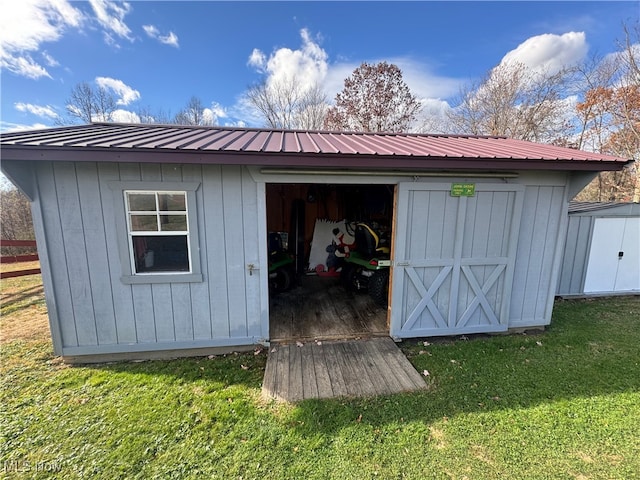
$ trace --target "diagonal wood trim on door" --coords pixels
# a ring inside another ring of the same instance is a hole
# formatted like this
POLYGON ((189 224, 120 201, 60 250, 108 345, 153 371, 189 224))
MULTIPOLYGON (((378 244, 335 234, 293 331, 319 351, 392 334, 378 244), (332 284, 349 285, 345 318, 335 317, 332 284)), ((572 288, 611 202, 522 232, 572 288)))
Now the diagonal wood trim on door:
POLYGON ((432 299, 453 268, 452 266, 444 266, 428 289, 425 286, 418 276, 415 269, 411 267, 406 267, 405 271, 420 295, 422 299, 416 306, 408 317, 402 329, 410 330, 419 318, 425 308, 427 308, 440 327, 447 328, 447 322, 438 308, 432 299))
POLYGON ((478 332, 505 331, 508 325, 508 317, 524 192, 524 185, 477 183, 475 197, 454 197, 450 195, 450 184, 432 184, 426 183, 403 183, 399 185, 392 289, 391 334, 400 338, 478 332))
POLYGON ((481 287, 469 266, 462 266, 461 269, 473 290, 476 295, 458 321, 456 325, 460 327, 465 325, 480 305, 488 318, 491 324, 498 325, 500 322, 488 301, 486 295, 505 270, 507 264, 501 264, 496 266, 494 270, 481 287))

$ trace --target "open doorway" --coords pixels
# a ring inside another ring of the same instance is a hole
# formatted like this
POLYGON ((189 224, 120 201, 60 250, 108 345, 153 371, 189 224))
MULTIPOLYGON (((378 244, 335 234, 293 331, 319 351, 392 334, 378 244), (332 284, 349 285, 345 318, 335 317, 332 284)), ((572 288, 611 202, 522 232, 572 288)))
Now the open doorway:
POLYGON ((269 233, 269 257, 284 262, 291 278, 278 274, 270 261, 270 336, 272 341, 286 342, 299 340, 353 338, 389 335, 386 304, 387 292, 377 295, 385 301, 375 301, 368 280, 373 276, 387 275, 387 289, 389 268, 382 260, 380 266, 368 266, 369 259, 389 259, 394 200, 394 185, 380 184, 283 184, 271 183, 266 185, 267 226, 269 233), (364 267, 355 264, 358 254, 364 267), (279 258, 275 256, 277 248, 281 250, 279 258))

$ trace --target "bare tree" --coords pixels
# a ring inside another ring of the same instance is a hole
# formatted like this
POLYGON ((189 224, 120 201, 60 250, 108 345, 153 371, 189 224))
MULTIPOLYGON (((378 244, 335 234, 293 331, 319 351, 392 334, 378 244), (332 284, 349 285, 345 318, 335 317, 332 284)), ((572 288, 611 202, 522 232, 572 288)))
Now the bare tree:
POLYGON ((420 103, 412 93, 403 79, 401 70, 395 65, 384 62, 372 65, 365 62, 355 69, 351 76, 344 80, 344 89, 336 95, 335 105, 328 110, 325 120, 325 127, 331 129, 373 132, 399 132, 408 131, 421 108, 420 103))
POLYGON ((567 104, 561 100, 568 86, 572 71, 565 69, 553 74, 534 71, 519 62, 499 65, 490 71, 480 83, 463 89, 457 106, 448 112, 448 118, 455 131, 468 134, 504 136, 531 141, 551 142, 558 138, 564 137, 570 128, 567 104))
POLYGON ((113 120, 113 114, 117 107, 116 98, 108 91, 102 87, 93 87, 85 81, 74 86, 66 103, 66 109, 71 122, 80 121, 86 123, 90 123, 96 121, 109 122, 113 120))
POLYGON ((260 114, 267 127, 279 129, 304 129, 313 130, 322 128, 327 107, 327 101, 326 96, 322 90, 317 84, 310 87, 305 87, 295 77, 289 80, 283 80, 260 83, 250 87, 246 93, 246 99, 260 114))
POLYGON ((327 96, 319 85, 316 84, 305 91, 299 103, 299 107, 295 118, 296 120, 293 127, 298 129, 317 130, 321 129, 324 125, 324 121, 328 107, 327 96))
MULTIPOLYGON (((35 239, 29 200, 14 186, 3 186, 0 190, 0 236, 5 240, 31 240, 35 239)), ((34 253, 33 247, 3 247, 3 252, 7 254, 16 255, 30 253, 34 253)))
POLYGON ((147 124, 170 124, 172 120, 170 114, 162 109, 154 110, 149 106, 144 107, 139 107, 136 113, 140 119, 140 123, 147 124))
POLYGON ((206 115, 205 107, 199 97, 192 96, 186 106, 175 115, 174 119, 174 123, 181 125, 210 126, 215 125, 212 117, 206 115))

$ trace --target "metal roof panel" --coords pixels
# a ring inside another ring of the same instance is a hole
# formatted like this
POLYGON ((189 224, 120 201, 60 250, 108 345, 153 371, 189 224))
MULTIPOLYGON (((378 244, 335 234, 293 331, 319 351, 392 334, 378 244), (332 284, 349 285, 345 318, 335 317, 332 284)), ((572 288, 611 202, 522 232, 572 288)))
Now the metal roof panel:
POLYGON ((314 156, 330 155, 343 157, 345 164, 363 165, 368 157, 379 165, 381 157, 390 159, 403 157, 405 166, 411 158, 424 164, 431 159, 440 162, 444 159, 471 161, 475 159, 502 162, 510 160, 521 163, 529 161, 540 163, 595 162, 614 166, 605 168, 620 168, 631 160, 604 154, 570 149, 564 147, 491 136, 411 134, 311 131, 171 125, 94 123, 94 124, 0 134, 0 144, 4 148, 54 149, 61 148, 80 154, 84 149, 103 148, 124 151, 162 151, 169 155, 172 151, 191 151, 210 154, 229 154, 244 153, 250 155, 263 154, 292 156, 288 163, 299 162, 302 166, 314 156))

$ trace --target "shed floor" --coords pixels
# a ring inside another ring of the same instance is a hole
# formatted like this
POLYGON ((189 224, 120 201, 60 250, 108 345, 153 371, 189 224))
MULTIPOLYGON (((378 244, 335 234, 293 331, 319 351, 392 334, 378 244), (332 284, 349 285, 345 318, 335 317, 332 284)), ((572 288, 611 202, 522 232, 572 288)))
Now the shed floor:
POLYGON ((338 278, 311 275, 300 278, 298 285, 289 291, 273 296, 270 301, 270 342, 290 343, 300 340, 329 340, 363 338, 378 336, 388 336, 389 330, 387 323, 387 310, 376 305, 368 294, 348 292, 340 283, 338 278))
POLYGON ((291 402, 313 399, 341 397, 366 397, 426 389, 426 383, 390 337, 381 337, 362 340, 298 343, 300 344, 272 344, 268 358, 263 383, 262 392, 265 397, 291 402))

